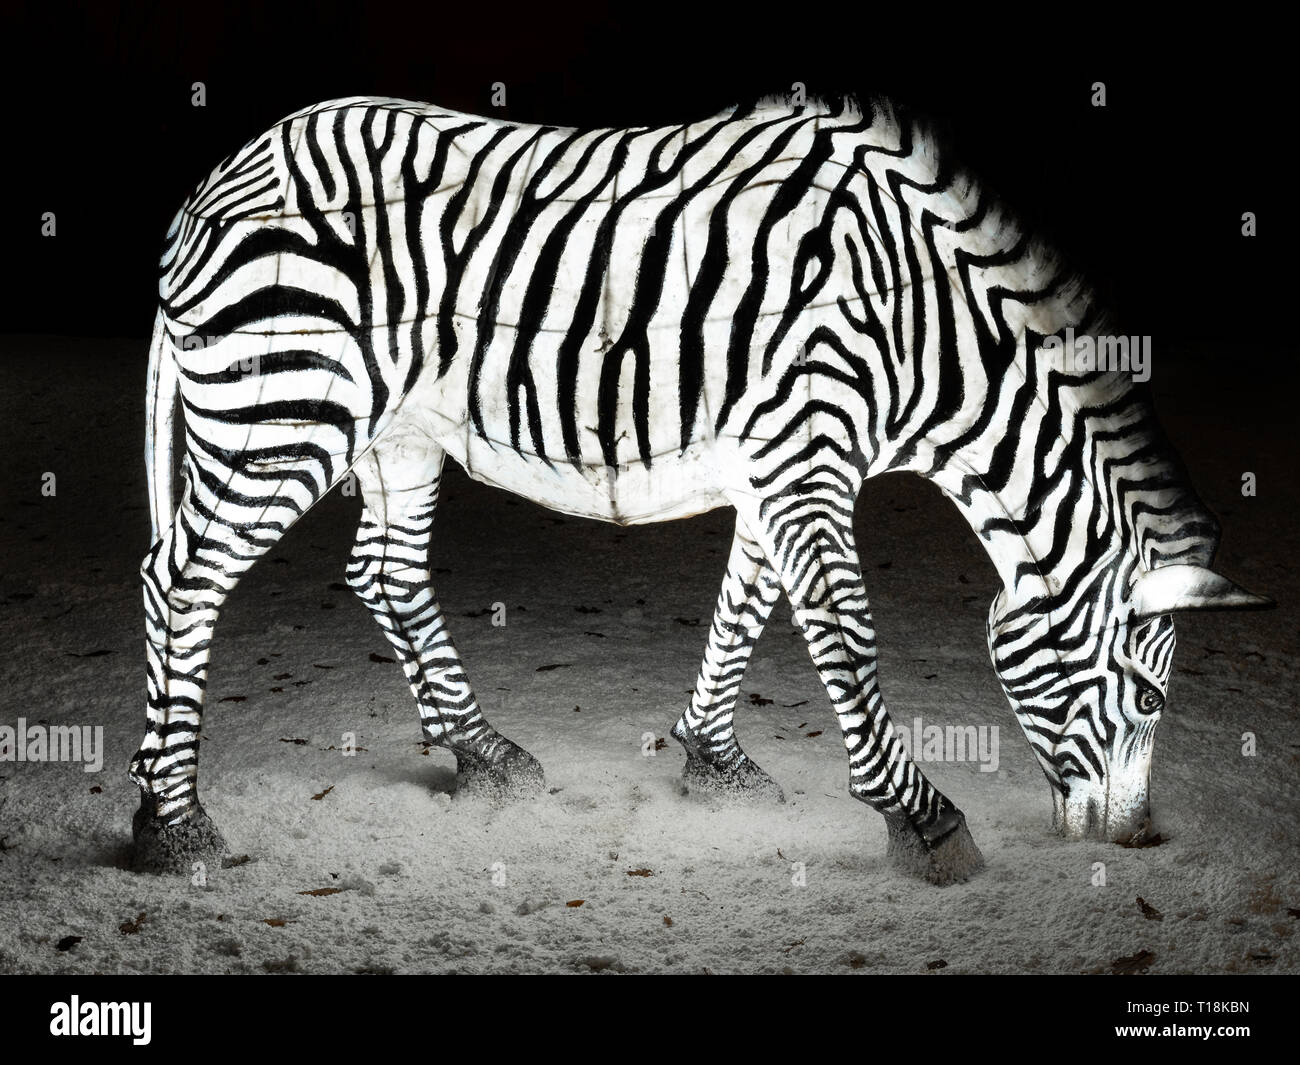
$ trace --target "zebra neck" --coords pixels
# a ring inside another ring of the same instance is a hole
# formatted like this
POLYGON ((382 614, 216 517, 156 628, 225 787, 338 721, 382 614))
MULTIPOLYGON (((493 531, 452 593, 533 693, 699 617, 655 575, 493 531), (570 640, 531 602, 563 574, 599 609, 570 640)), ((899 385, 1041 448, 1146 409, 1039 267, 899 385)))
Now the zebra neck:
POLYGON ((996 423, 995 427, 951 451, 931 451, 935 464, 927 474, 953 500, 975 532, 1001 578, 1007 609, 1071 594, 1109 568, 1124 587, 1140 571, 1174 563, 1210 564, 1218 539, 1218 523, 1200 501, 1155 418, 1147 393, 1121 374, 1094 374, 1070 378, 1040 373, 1034 400, 996 423))
MULTIPOLYGON (((1021 483, 997 485, 986 464, 971 462, 968 456, 954 455, 946 467, 930 476, 957 507, 978 538, 998 574, 1002 590, 1003 609, 1011 610, 1058 597, 1064 588, 1113 561, 1123 548, 1118 541, 1097 545, 1082 557, 1054 547, 1049 534, 1070 535, 1072 521, 1061 522, 1060 507, 1031 504, 1021 483)), ((1070 486, 1061 493, 1064 499, 1076 494, 1070 486)))

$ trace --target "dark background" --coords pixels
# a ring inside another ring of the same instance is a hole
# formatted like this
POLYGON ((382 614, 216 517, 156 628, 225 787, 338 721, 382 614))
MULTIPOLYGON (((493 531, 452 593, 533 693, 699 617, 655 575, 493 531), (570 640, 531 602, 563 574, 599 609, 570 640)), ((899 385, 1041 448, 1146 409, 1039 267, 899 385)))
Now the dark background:
POLYGON ((893 8, 784 3, 776 6, 549 4, 516 10, 496 3, 363 6, 332 1, 280 10, 253 4, 99 3, 30 4, 5 11, 5 181, 11 185, 1 223, 7 262, 5 330, 93 336, 148 336, 154 311, 155 265, 165 227, 191 187, 219 160, 289 112, 324 99, 352 95, 396 96, 524 121, 569 125, 638 125, 704 117, 735 101, 802 81, 811 89, 886 93, 933 117, 945 130, 960 159, 1089 274, 1120 314, 1124 332, 1152 334, 1156 355, 1231 357, 1234 370, 1283 371, 1271 310, 1287 304, 1286 276, 1273 269, 1290 212, 1290 118, 1279 88, 1290 63, 1282 32, 1238 5, 1229 24, 1144 12, 1136 6, 893 8), (1261 236, 1245 240, 1240 233, 1242 211, 1257 212, 1261 236), (1108 107, 1090 106, 1092 82, 1106 82, 1108 107), (57 237, 40 236, 41 213, 56 212, 57 237), (490 107, 491 84, 507 85, 507 108, 490 107), (207 107, 191 107, 191 85, 205 82, 207 107))

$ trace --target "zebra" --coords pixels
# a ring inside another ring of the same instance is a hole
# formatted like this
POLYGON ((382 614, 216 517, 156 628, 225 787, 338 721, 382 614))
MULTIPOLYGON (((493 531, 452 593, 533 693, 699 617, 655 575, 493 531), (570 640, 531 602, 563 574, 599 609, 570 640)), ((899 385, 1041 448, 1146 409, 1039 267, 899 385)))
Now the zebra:
POLYGON ((350 471, 364 503, 345 578, 391 641, 417 701, 425 738, 456 755, 458 786, 528 796, 544 786, 541 764, 485 720, 435 598, 427 557, 444 460, 449 454, 470 476, 564 513, 631 525, 734 507, 735 532, 694 693, 671 732, 687 752, 682 789, 785 799, 780 786, 740 748, 732 719, 747 661, 778 597, 786 595, 837 717, 849 758, 849 793, 885 816, 889 861, 938 885, 965 880, 984 864, 961 810, 926 778, 891 723, 877 679, 876 638, 853 531, 854 503, 866 477, 907 470, 937 483, 974 529, 1001 578, 986 625, 992 664, 1052 790, 1055 828, 1068 837, 1128 840, 1148 831, 1151 746, 1170 678, 1174 611, 1268 605, 1210 569, 1220 530, 1158 426, 1147 392, 1121 373, 1079 369, 1051 356, 1047 341, 1092 342, 1112 325, 1093 289, 941 151, 928 125, 884 99, 769 97, 682 125, 587 130, 515 123, 395 99, 337 99, 292 114, 225 160, 192 192, 166 233, 148 374, 146 447, 153 543, 142 564, 147 638, 147 732, 128 772, 142 792, 134 823, 136 868, 174 871, 225 846, 197 797, 197 757, 210 647, 219 609, 243 573, 350 471), (183 492, 173 500, 173 430, 183 413, 183 492))

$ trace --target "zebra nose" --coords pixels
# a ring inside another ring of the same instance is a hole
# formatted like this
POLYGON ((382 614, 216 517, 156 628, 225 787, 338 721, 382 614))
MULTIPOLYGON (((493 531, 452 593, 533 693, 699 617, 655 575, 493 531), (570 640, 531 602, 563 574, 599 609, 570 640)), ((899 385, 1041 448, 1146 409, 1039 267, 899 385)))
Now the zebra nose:
POLYGON ((1077 777, 1070 780, 1065 791, 1056 801, 1054 815, 1054 828, 1067 838, 1129 843, 1147 838, 1152 832, 1148 800, 1147 780, 1145 775, 1117 775, 1101 780, 1077 777))

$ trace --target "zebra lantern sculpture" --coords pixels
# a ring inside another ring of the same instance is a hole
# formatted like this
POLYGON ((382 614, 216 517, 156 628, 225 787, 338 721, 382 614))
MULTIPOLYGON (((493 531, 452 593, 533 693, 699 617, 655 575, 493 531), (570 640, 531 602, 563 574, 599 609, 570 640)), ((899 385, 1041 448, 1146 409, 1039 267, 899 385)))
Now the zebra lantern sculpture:
POLYGON ((671 731, 686 749, 685 787, 781 794, 737 742, 732 718, 745 664, 779 593, 787 596, 838 718, 849 757, 850 793, 885 815, 891 859, 939 884, 964 879, 983 863, 960 810, 927 779, 894 732, 877 680, 876 641, 853 533, 854 502, 865 477, 909 469, 936 482, 969 520, 1002 577, 987 620, 992 663, 1052 788, 1056 828, 1067 836, 1125 840, 1147 830, 1151 746, 1170 675, 1174 612, 1265 604, 1209 569, 1218 536, 1131 378, 1071 359, 1105 336, 1107 323, 1089 290, 960 172, 938 157, 932 136, 886 103, 765 101, 687 125, 586 131, 509 123, 397 100, 351 99, 320 104, 287 118, 219 165, 182 206, 167 234, 149 364, 147 454, 154 542, 142 566, 147 620, 148 730, 129 770, 143 797, 134 825, 137 868, 177 869, 224 846, 196 796, 199 737, 213 624, 240 576, 350 470, 357 474, 365 503, 346 578, 390 639, 414 692, 427 739, 454 752, 461 783, 527 791, 543 784, 539 762, 488 724, 468 682, 432 588, 427 556, 443 460, 449 454, 472 476, 562 512, 626 524, 670 520, 730 504, 736 511, 734 540, 692 701, 671 731), (172 428, 178 401, 183 410, 185 486, 178 504, 172 498, 172 428))

